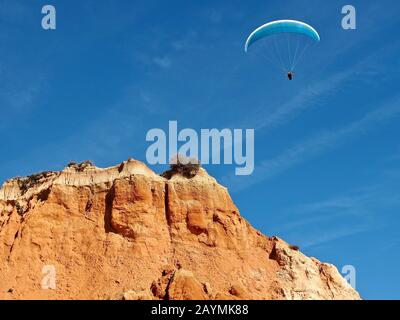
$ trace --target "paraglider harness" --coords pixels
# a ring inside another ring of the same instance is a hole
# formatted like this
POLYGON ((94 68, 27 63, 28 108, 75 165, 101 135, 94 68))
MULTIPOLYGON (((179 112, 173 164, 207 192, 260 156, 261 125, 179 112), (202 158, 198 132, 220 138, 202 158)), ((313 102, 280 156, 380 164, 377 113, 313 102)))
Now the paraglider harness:
POLYGON ((290 70, 287 74, 289 80, 292 80, 294 76, 294 73, 291 71, 290 70))

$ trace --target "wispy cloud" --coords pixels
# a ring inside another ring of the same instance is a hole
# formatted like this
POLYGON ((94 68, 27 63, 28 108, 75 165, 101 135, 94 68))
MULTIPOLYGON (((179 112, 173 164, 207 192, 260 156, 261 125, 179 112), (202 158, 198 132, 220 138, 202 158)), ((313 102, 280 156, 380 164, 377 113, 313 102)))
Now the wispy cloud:
POLYGON ((17 116, 20 119, 31 114, 34 109, 38 108, 37 102, 41 94, 45 93, 47 85, 46 83, 47 77, 47 72, 35 68, 26 70, 20 66, 14 68, 8 66, 1 68, 0 75, 4 81, 0 84, 0 108, 2 111, 2 116, 0 119, 0 130, 1 130, 14 124, 9 120, 17 116))
POLYGON ((256 165, 255 173, 251 176, 238 178, 234 176, 225 177, 221 180, 229 186, 232 186, 234 191, 241 190, 272 177, 312 158, 329 151, 357 137, 367 133, 384 122, 396 117, 400 112, 400 97, 397 97, 396 99, 377 109, 366 114, 362 118, 336 130, 328 131, 323 131, 288 148, 279 155, 274 158, 262 161, 259 165, 256 165))
POLYGON ((139 102, 139 106, 142 107, 145 112, 154 115, 161 115, 165 113, 165 106, 156 94, 152 93, 149 89, 149 91, 143 90, 145 89, 140 89, 139 91, 139 95, 140 99, 139 102))
POLYGON ((295 241, 300 244, 302 248, 307 248, 351 236, 361 233, 384 228, 393 223, 390 218, 390 214, 386 214, 385 219, 381 219, 382 212, 388 213, 392 211, 400 205, 400 196, 385 182, 361 188, 347 192, 346 195, 340 195, 326 200, 322 200, 310 203, 300 204, 286 209, 278 215, 283 222, 278 228, 274 228, 274 232, 279 235, 283 233, 286 237, 295 241))
POLYGON ((302 241, 301 248, 305 249, 332 241, 356 235, 357 234, 370 231, 377 228, 376 226, 372 226, 368 223, 366 224, 362 224, 357 226, 351 225, 341 227, 327 232, 325 231, 317 236, 313 235, 309 235, 306 239, 302 241))
MULTIPOLYGON (((388 46, 377 50, 361 60, 354 66, 332 74, 324 79, 304 88, 297 94, 287 101, 281 104, 274 102, 279 106, 274 109, 262 107, 254 112, 252 112, 250 117, 238 124, 227 127, 243 127, 256 129, 258 133, 263 132, 283 126, 296 118, 304 111, 319 106, 329 97, 341 90, 346 84, 350 85, 354 79, 366 85, 376 84, 377 75, 385 74, 386 67, 374 61, 383 59, 389 48, 393 48, 392 44, 388 46)), ((310 144, 314 144, 313 148, 315 153, 319 149, 321 145, 325 145, 331 140, 336 140, 342 135, 351 134, 352 130, 356 133, 358 125, 362 126, 362 122, 374 122, 368 117, 373 117, 373 113, 364 119, 359 124, 355 123, 343 128, 337 132, 332 133, 328 132, 322 132, 308 140, 304 140, 302 144, 295 146, 284 154, 268 162, 263 162, 257 167, 257 172, 271 170, 271 176, 276 174, 279 169, 284 170, 285 163, 289 163, 288 158, 295 158, 304 148, 308 148, 310 144)), ((242 189, 246 187, 244 180, 252 180, 249 178, 243 178, 242 181, 234 181, 237 177, 223 177, 222 180, 229 185, 233 185, 238 189, 242 189)))
POLYGON ((375 207, 379 198, 379 192, 372 190, 363 190, 357 193, 349 195, 336 197, 326 200, 319 201, 311 203, 302 204, 291 207, 285 210, 279 214, 281 219, 291 221, 283 224, 277 229, 274 231, 279 232, 295 231, 300 228, 319 223, 323 223, 332 220, 336 220, 352 217, 363 218, 371 214, 371 208, 375 207))
POLYGON ((376 83, 376 76, 378 72, 382 74, 384 70, 380 70, 382 67, 372 62, 378 57, 381 57, 386 52, 381 49, 369 55, 350 68, 331 74, 324 79, 304 88, 290 99, 281 103, 277 103, 278 105, 275 109, 261 107, 249 118, 244 121, 243 126, 248 127, 250 126, 258 130, 264 130, 273 129, 281 126, 289 122, 298 116, 303 111, 314 107, 321 103, 323 99, 335 93, 346 84, 350 84, 354 79, 365 81, 372 78, 376 83))
POLYGON ((214 10, 208 10, 206 14, 208 18, 212 23, 217 24, 221 22, 222 20, 222 15, 218 10, 212 9, 214 10))
MULTIPOLYGON (((316 105, 317 99, 319 99, 323 96, 335 92, 340 84, 344 82, 357 72, 356 69, 349 69, 335 74, 323 81, 310 86, 304 89, 298 94, 271 112, 271 110, 258 112, 255 117, 247 121, 249 125, 252 124, 256 130, 265 129, 272 129, 282 125, 290 121, 298 115, 302 111, 316 105)), ((261 109, 265 110, 265 108, 261 109)))
POLYGON ((170 68, 172 63, 170 58, 166 56, 162 57, 157 57, 153 59, 154 63, 158 66, 164 69, 166 69, 170 68))

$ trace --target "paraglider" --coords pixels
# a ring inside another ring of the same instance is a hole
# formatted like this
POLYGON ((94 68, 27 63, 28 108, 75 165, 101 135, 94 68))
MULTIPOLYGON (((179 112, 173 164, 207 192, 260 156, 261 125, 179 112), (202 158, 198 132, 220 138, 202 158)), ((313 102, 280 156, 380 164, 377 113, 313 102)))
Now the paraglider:
POLYGON ((297 65, 310 45, 320 41, 320 34, 311 26, 303 22, 294 20, 279 20, 275 21, 269 22, 259 27, 252 32, 247 39, 245 45, 245 52, 247 53, 250 47, 257 42, 264 44, 263 52, 271 62, 276 65, 279 63, 282 70, 286 73, 289 80, 293 80, 294 76, 294 69, 297 65))

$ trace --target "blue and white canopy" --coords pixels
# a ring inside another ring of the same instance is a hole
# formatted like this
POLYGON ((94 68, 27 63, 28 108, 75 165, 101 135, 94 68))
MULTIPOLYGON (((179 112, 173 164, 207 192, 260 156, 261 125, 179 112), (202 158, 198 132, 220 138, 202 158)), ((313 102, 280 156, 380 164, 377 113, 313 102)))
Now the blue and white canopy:
POLYGON ((253 31, 247 39, 245 46, 245 51, 247 52, 249 47, 257 41, 261 39, 275 34, 286 33, 292 33, 305 35, 318 42, 320 41, 320 37, 317 31, 311 26, 303 22, 294 20, 279 20, 264 24, 253 31))

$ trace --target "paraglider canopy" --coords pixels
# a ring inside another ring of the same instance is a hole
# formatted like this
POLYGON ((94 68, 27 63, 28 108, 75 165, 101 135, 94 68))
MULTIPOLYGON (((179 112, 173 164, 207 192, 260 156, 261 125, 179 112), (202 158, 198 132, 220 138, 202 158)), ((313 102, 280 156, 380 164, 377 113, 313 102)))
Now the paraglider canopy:
POLYGON ((291 33, 302 34, 309 37, 314 40, 320 42, 320 37, 317 31, 311 26, 303 22, 298 21, 294 20, 279 20, 264 24, 252 32, 248 38, 245 45, 245 51, 247 52, 249 47, 258 40, 271 35, 282 33, 291 33))
POLYGON ((312 45, 320 41, 320 34, 310 25, 301 21, 291 20, 278 20, 276 21, 269 22, 254 30, 248 37, 245 44, 245 52, 248 52, 249 49, 254 43, 259 42, 264 46, 263 50, 260 50, 266 58, 276 66, 280 63, 280 68, 287 73, 289 80, 292 80, 294 75, 293 71, 307 49, 312 45))

